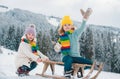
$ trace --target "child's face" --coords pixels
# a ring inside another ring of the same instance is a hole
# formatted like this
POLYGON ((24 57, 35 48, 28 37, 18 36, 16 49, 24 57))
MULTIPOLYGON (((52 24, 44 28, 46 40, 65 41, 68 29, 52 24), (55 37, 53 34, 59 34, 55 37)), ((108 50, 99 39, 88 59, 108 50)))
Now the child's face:
POLYGON ((66 25, 63 25, 63 29, 65 32, 71 30, 72 29, 72 25, 68 24, 64 24, 66 25))
POLYGON ((34 39, 34 35, 31 33, 27 34, 26 35, 27 39, 31 41, 34 39))

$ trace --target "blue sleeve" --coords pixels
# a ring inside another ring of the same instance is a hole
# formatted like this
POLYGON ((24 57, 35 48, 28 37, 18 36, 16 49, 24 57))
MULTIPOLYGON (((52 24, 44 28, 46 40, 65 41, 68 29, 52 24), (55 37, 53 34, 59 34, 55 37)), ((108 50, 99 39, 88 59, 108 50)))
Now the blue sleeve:
POLYGON ((75 30, 73 34, 78 37, 80 37, 86 27, 86 20, 83 20, 81 26, 76 30, 75 30))

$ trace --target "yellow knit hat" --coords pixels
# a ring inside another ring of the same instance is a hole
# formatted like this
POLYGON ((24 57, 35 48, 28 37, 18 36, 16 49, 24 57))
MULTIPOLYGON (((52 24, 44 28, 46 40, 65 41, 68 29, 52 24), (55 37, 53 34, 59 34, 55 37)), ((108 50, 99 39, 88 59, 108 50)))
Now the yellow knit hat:
POLYGON ((73 23, 70 17, 71 16, 64 16, 61 21, 61 26, 66 25, 64 24, 68 24, 73 25, 73 23))

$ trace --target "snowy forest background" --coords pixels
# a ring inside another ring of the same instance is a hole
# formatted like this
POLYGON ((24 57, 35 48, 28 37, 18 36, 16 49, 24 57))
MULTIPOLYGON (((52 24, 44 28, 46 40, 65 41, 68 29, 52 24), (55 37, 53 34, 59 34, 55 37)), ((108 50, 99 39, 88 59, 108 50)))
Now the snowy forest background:
MULTIPOLYGON (((36 14, 29 11, 22 10, 18 9, 14 9, 6 12, 0 12, 0 46, 4 46, 6 48, 17 51, 18 49, 21 38, 24 33, 25 28, 30 24, 33 23, 36 25, 37 35, 37 39, 40 50, 42 52, 48 56, 49 56, 50 59, 56 61, 60 61, 60 54, 58 54, 53 50, 53 46, 52 41, 57 41, 58 37, 58 33, 57 32, 59 25, 60 20, 61 18, 53 16, 46 16, 42 14, 36 14)), ((114 27, 97 25, 87 24, 87 28, 84 32, 80 38, 79 43, 80 41, 80 49, 81 53, 80 54, 84 57, 94 60, 96 60, 100 62, 104 62, 105 63, 104 68, 103 70, 113 72, 120 73, 120 28, 116 28, 114 27)), ((74 21, 74 25, 78 27, 80 27, 81 22, 74 21)), ((1 53, 3 52, 1 51, 0 51, 1 53)))

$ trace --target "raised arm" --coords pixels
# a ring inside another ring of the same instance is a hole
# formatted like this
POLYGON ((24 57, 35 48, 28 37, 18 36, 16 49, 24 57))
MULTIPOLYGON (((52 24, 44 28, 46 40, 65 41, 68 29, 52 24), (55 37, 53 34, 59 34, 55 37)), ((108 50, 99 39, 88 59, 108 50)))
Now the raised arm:
POLYGON ((80 8, 81 15, 82 13, 83 19, 81 25, 74 33, 76 34, 74 35, 80 36, 81 36, 81 35, 86 27, 86 22, 91 14, 92 13, 92 9, 90 8, 88 8, 86 12, 81 9, 80 8))

